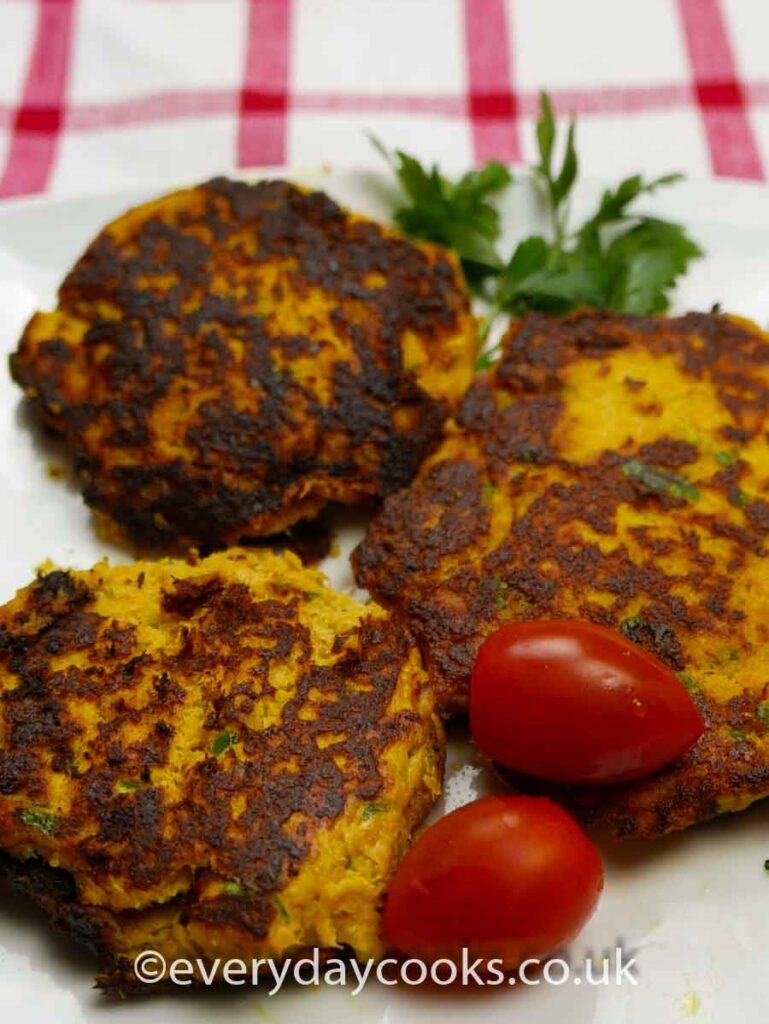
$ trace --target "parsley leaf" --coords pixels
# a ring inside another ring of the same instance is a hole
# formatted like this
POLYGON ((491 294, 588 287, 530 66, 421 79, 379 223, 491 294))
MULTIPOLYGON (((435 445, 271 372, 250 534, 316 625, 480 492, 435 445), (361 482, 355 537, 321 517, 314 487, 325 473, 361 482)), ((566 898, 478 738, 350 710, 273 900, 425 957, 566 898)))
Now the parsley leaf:
MULTIPOLYGON (((529 310, 540 310, 558 315, 583 306, 641 315, 661 313, 668 309, 670 291, 691 262, 704 254, 681 225, 637 211, 636 202, 683 179, 680 174, 669 174, 650 180, 633 174, 603 192, 595 212, 574 230, 569 225, 569 203, 579 176, 576 120, 570 120, 562 145, 549 96, 542 92, 536 129, 537 159, 530 171, 540 184, 550 224, 550 238, 542 232, 521 240, 505 262, 496 248, 501 232, 500 216, 493 202, 509 188, 513 178, 504 166, 495 161, 452 182, 434 166, 428 169, 400 149, 393 156, 375 139, 371 140, 388 160, 400 183, 405 199, 394 211, 395 222, 407 235, 451 247, 459 254, 470 286, 488 302, 491 310, 480 332, 483 338, 500 312, 518 316, 529 310)), ((488 352, 479 358, 479 369, 486 369, 494 355, 488 352)))
POLYGON ((701 250, 686 234, 681 226, 652 218, 642 218, 639 222, 615 239, 608 247, 605 257, 608 274, 606 307, 629 313, 663 313, 668 307, 667 292, 679 276, 686 271, 689 261, 702 255, 701 250))
POLYGON ((225 729, 214 738, 211 749, 214 756, 219 756, 234 746, 238 741, 238 735, 232 729, 225 729))
POLYGON ((389 805, 387 803, 379 802, 374 803, 370 803, 365 806, 362 811, 361 816, 364 821, 368 820, 376 815, 389 809, 389 805))
POLYGON ((647 464, 636 458, 631 458, 624 461, 621 466, 622 472, 631 479, 637 481, 645 490, 658 493, 666 494, 678 500, 686 500, 695 504, 700 498, 699 490, 690 482, 682 477, 647 464))
POLYGON ((533 170, 541 183, 552 224, 552 242, 538 235, 521 242, 500 275, 493 302, 492 315, 504 310, 516 316, 533 308, 560 315, 581 306, 611 309, 626 313, 649 314, 664 312, 668 306, 668 293, 690 262, 703 253, 678 224, 635 212, 633 205, 637 199, 682 180, 679 174, 669 174, 647 182, 638 174, 622 180, 616 188, 604 190, 596 212, 572 232, 568 225, 568 201, 578 178, 575 121, 569 124, 560 171, 553 170, 553 153, 558 134, 549 97, 542 93, 536 133, 540 160, 533 170))
POLYGON ((400 150, 392 154, 372 135, 372 142, 388 161, 396 174, 406 201, 396 207, 393 216, 398 227, 409 236, 437 243, 454 249, 462 260, 466 274, 473 279, 500 268, 503 262, 495 247, 501 231, 500 216, 490 199, 504 192, 512 182, 510 171, 501 163, 493 160, 480 169, 470 171, 454 182, 443 176, 435 165, 429 170, 413 157, 400 150))
POLYGON ((279 896, 275 895, 273 898, 274 902, 280 913, 280 915, 285 922, 289 922, 291 920, 290 915, 285 906, 285 905, 279 896))
POLYGON ((45 809, 33 807, 21 808, 18 812, 19 819, 27 826, 34 829, 49 838, 55 834, 59 825, 59 818, 53 813, 45 809))
POLYGON ((555 121, 549 95, 543 92, 540 96, 540 115, 536 128, 536 135, 539 154, 539 162, 534 168, 544 187, 553 223, 556 249, 562 247, 565 230, 565 220, 564 205, 575 183, 578 173, 578 161, 575 144, 576 122, 572 119, 568 128, 565 148, 560 170, 556 175, 552 166, 553 152, 557 134, 555 121))

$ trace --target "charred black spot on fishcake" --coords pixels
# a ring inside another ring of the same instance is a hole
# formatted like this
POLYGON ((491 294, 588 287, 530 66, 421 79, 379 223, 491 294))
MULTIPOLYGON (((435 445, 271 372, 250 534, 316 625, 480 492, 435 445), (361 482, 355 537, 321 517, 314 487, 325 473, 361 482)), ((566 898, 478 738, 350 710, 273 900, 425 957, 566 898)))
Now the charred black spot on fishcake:
POLYGON ((641 445, 640 454, 642 458, 653 464, 673 469, 679 468, 697 460, 699 454, 695 445, 683 440, 664 437, 653 442, 641 445))
POLYGON ((90 594, 87 587, 81 582, 76 580, 66 571, 54 570, 39 577, 34 588, 32 599, 32 607, 37 617, 51 622, 68 611, 82 606, 89 600, 90 594))
POLYGON ((206 578, 186 578, 173 580, 170 589, 164 591, 161 600, 161 606, 165 612, 187 618, 208 603, 214 595, 222 591, 226 585, 220 577, 213 575, 206 578))
POLYGON ((751 525, 757 530, 763 533, 769 532, 769 504, 762 499, 755 499, 746 503, 745 510, 745 515, 751 525))
POLYGON ((649 621, 641 616, 634 617, 620 621, 619 626, 622 633, 635 643, 653 653, 672 668, 678 670, 683 670, 685 664, 681 645, 672 627, 664 622, 649 621))
POLYGON ((52 867, 37 858, 31 858, 21 861, 0 850, 0 875, 9 881, 16 890, 30 897, 44 909, 56 930, 69 934, 93 953, 99 955, 106 953, 105 937, 103 932, 106 916, 95 908, 85 908, 77 900, 77 891, 73 878, 66 871, 52 867))
POLYGON ((20 750, 13 752, 6 750, 0 750, 0 794, 7 795, 20 791, 30 781, 35 769, 35 759, 29 751, 20 750))

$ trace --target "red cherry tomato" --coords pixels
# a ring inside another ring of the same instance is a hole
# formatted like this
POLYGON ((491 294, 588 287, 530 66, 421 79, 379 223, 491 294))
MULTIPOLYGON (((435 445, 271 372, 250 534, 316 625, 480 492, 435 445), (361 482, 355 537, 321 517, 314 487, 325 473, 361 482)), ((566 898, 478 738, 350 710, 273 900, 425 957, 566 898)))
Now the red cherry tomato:
POLYGON ((547 798, 519 796, 490 796, 459 808, 426 830, 406 854, 391 884, 383 916, 384 939, 397 950, 428 962, 445 957, 459 964, 464 946, 472 957, 501 958, 507 968, 516 966, 528 957, 544 958, 573 937, 592 914, 603 886, 603 868, 596 848, 567 813, 547 798))
POLYGON ((481 647, 473 669, 470 699, 470 727, 477 745, 492 759, 512 769, 547 780, 563 782, 601 783, 625 781, 650 774, 683 754, 703 734, 704 721, 683 684, 661 661, 613 630, 587 622, 570 620, 509 623, 490 636, 481 647))

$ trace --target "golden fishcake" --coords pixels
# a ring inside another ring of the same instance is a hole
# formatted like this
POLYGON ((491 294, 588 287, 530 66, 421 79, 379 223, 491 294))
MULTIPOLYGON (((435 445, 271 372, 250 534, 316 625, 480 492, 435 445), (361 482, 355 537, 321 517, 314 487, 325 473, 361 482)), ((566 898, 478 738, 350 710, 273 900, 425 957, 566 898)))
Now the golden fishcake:
POLYGON ((22 590, 0 610, 0 866, 45 908, 55 926, 90 944, 100 954, 100 985, 125 992, 138 984, 130 966, 135 955, 149 947, 173 958, 279 957, 299 947, 347 948, 362 960, 380 954, 379 913, 386 886, 414 830, 440 792, 445 741, 428 680, 413 640, 384 610, 332 591, 319 571, 303 568, 295 556, 233 548, 199 561, 163 560, 114 567, 103 561, 89 571, 50 571, 22 590))
POLYGON ((390 493, 407 483, 471 380, 475 354, 475 327, 457 258, 434 245, 414 243, 372 221, 343 210, 327 196, 275 180, 251 184, 219 178, 135 208, 107 226, 90 245, 61 285, 57 309, 33 315, 11 360, 12 374, 51 428, 66 436, 88 505, 112 517, 134 540, 169 546, 184 543, 222 547, 243 538, 278 533, 301 519, 313 517, 330 501, 348 504, 390 493))
POLYGON ((426 460, 412 486, 387 499, 355 556, 358 578, 380 601, 406 614, 438 687, 444 712, 464 710, 475 652, 485 636, 512 619, 581 618, 616 627, 666 662, 692 691, 709 727, 686 756, 649 779, 578 797, 622 834, 657 835, 744 806, 769 793, 769 396, 769 339, 752 323, 725 316, 691 314, 674 320, 580 311, 561 320, 533 313, 510 326, 499 363, 472 386, 437 450, 426 460))

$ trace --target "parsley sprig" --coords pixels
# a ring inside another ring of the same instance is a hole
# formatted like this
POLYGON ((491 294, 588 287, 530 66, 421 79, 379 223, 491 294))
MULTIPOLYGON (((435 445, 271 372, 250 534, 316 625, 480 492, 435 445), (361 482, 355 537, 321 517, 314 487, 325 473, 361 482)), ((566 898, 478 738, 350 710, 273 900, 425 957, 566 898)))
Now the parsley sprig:
POLYGON ((449 246, 459 254, 468 280, 475 293, 487 300, 490 310, 482 334, 501 312, 516 316, 533 309, 559 314, 584 306, 638 314, 662 313, 668 308, 671 288, 692 262, 703 252, 680 225, 636 211, 637 200, 680 181, 682 175, 670 174, 648 181, 638 174, 624 179, 614 188, 605 190, 595 212, 576 228, 570 225, 569 206, 579 175, 575 120, 569 123, 562 146, 548 94, 542 93, 536 131, 538 161, 530 170, 541 188, 549 219, 549 234, 537 234, 520 241, 506 261, 500 256, 497 246, 502 231, 499 215, 494 203, 513 183, 512 175, 496 160, 452 183, 436 166, 426 170, 416 159, 399 150, 392 156, 374 139, 393 167, 406 199, 394 212, 395 223, 408 235, 449 246))
POLYGON ((391 153, 372 135, 371 140, 393 169, 407 200, 395 209, 393 216, 398 227, 409 236, 438 243, 454 250, 460 257, 469 280, 476 281, 490 271, 500 272, 504 264, 494 245, 502 232, 499 213, 490 200, 505 191, 513 181, 510 171, 501 163, 493 160, 480 169, 469 171, 454 183, 445 177, 436 166, 426 169, 413 157, 400 150, 391 153))

